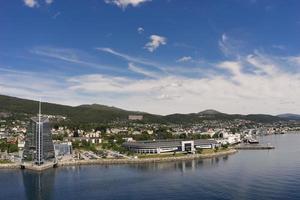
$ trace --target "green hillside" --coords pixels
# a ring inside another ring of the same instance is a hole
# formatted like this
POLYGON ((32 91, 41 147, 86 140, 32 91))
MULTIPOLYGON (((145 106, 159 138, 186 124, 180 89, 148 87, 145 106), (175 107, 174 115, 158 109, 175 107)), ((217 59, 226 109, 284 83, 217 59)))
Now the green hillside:
MULTIPOLYGON (((42 110, 43 114, 58 115, 65 116, 73 122, 78 123, 103 123, 115 121, 124 121, 128 119, 128 115, 139 114, 144 116, 143 122, 166 123, 175 123, 179 124, 190 123, 195 123, 200 122, 204 120, 225 120, 244 119, 262 123, 267 122, 272 122, 281 120, 283 119, 276 116, 259 114, 257 115, 234 115, 222 113, 214 110, 208 110, 197 113, 185 114, 173 114, 164 116, 156 115, 151 114, 142 112, 124 110, 119 108, 96 104, 89 105, 73 106, 62 105, 50 103, 43 102, 42 106, 42 110)), ((38 111, 38 102, 36 101, 24 99, 2 95, 0 95, 0 112, 19 113, 25 113, 31 115, 35 115, 38 111)))
MULTIPOLYGON (((123 110, 118 108, 101 105, 96 104, 90 105, 83 105, 74 107, 70 106, 56 104, 43 102, 42 106, 42 110, 43 114, 56 115, 60 115, 65 116, 71 120, 71 121, 85 123, 100 123, 109 122, 117 120, 126 120, 128 117, 128 115, 137 114, 143 114, 147 118, 151 119, 152 115, 144 113, 135 112, 123 110)), ((13 113, 26 113, 31 115, 35 115, 38 111, 38 102, 36 101, 23 99, 1 95, 0 96, 0 111, 8 112, 13 113)))

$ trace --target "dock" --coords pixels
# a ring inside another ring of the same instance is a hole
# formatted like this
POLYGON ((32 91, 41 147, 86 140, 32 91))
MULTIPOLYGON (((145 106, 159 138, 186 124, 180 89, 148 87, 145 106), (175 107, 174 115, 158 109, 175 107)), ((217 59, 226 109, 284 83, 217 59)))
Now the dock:
POLYGON ((30 162, 25 163, 27 162, 23 163, 20 166, 21 169, 27 169, 35 171, 41 171, 46 170, 48 169, 57 167, 57 163, 51 162, 46 162, 41 165, 38 165, 31 163, 33 162, 28 163, 30 162))
POLYGON ((266 150, 275 149, 275 147, 271 145, 238 145, 240 146, 235 146, 234 149, 241 150, 266 150))

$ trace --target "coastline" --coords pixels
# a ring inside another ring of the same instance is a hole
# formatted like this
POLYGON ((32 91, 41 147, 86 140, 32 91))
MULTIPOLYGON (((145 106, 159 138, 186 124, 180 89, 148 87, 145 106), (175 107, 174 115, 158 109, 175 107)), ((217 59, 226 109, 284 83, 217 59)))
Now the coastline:
POLYGON ((58 166, 68 166, 89 165, 104 165, 125 164, 133 164, 152 163, 169 162, 176 161, 180 161, 198 159, 212 158, 222 156, 234 154, 239 151, 234 149, 230 149, 227 151, 219 152, 208 154, 203 154, 187 155, 178 157, 174 157, 154 158, 150 158, 130 159, 108 159, 88 160, 82 160, 70 161, 58 162, 58 166))
MULTIPOLYGON (((105 165, 126 164, 133 164, 152 163, 169 162, 176 161, 180 161, 198 159, 202 159, 211 158, 228 155, 234 154, 239 151, 235 149, 230 149, 226 151, 225 151, 207 154, 183 155, 185 156, 174 157, 152 158, 127 159, 105 159, 89 160, 85 160, 63 161, 59 161, 57 164, 58 167, 69 166, 92 165, 105 165)), ((0 164, 0 170, 3 169, 20 169, 20 165, 16 163, 8 163, 6 164, 0 164)))
POLYGON ((3 169, 20 169, 20 165, 16 163, 6 163, 4 164, 0 164, 0 170, 3 169))

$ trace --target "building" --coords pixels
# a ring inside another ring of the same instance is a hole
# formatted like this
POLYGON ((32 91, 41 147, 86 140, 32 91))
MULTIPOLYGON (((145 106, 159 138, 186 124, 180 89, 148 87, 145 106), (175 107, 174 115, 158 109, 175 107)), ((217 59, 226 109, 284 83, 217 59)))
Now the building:
POLYGON ((143 115, 129 115, 128 118, 130 120, 143 120, 143 115))
POLYGON ((71 155, 72 153, 72 143, 70 142, 63 142, 61 143, 55 143, 54 146, 56 156, 58 156, 71 155))
POLYGON ((102 138, 98 137, 69 137, 65 139, 67 139, 67 140, 72 142, 77 141, 81 142, 84 141, 89 142, 93 144, 98 144, 102 143, 102 138))
POLYGON ((23 155, 23 160, 26 161, 34 161, 36 165, 40 165, 49 160, 49 161, 54 159, 55 157, 54 146, 52 141, 52 137, 50 129, 49 119, 47 117, 43 117, 39 116, 41 117, 32 117, 25 137, 25 145, 23 155))
POLYGON ((132 142, 134 141, 123 143, 123 146, 131 151, 135 152, 136 153, 157 154, 171 152, 193 152, 197 149, 212 149, 220 145, 219 144, 216 140, 197 139, 199 140, 164 140, 138 141, 132 142))

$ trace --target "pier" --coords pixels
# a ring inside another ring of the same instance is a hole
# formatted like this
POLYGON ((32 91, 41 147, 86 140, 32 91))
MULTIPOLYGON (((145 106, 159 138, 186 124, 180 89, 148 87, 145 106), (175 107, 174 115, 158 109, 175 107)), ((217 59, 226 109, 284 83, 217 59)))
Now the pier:
POLYGON ((275 149, 275 147, 271 145, 267 144, 268 145, 239 145, 234 147, 234 149, 241 150, 266 150, 275 149))

